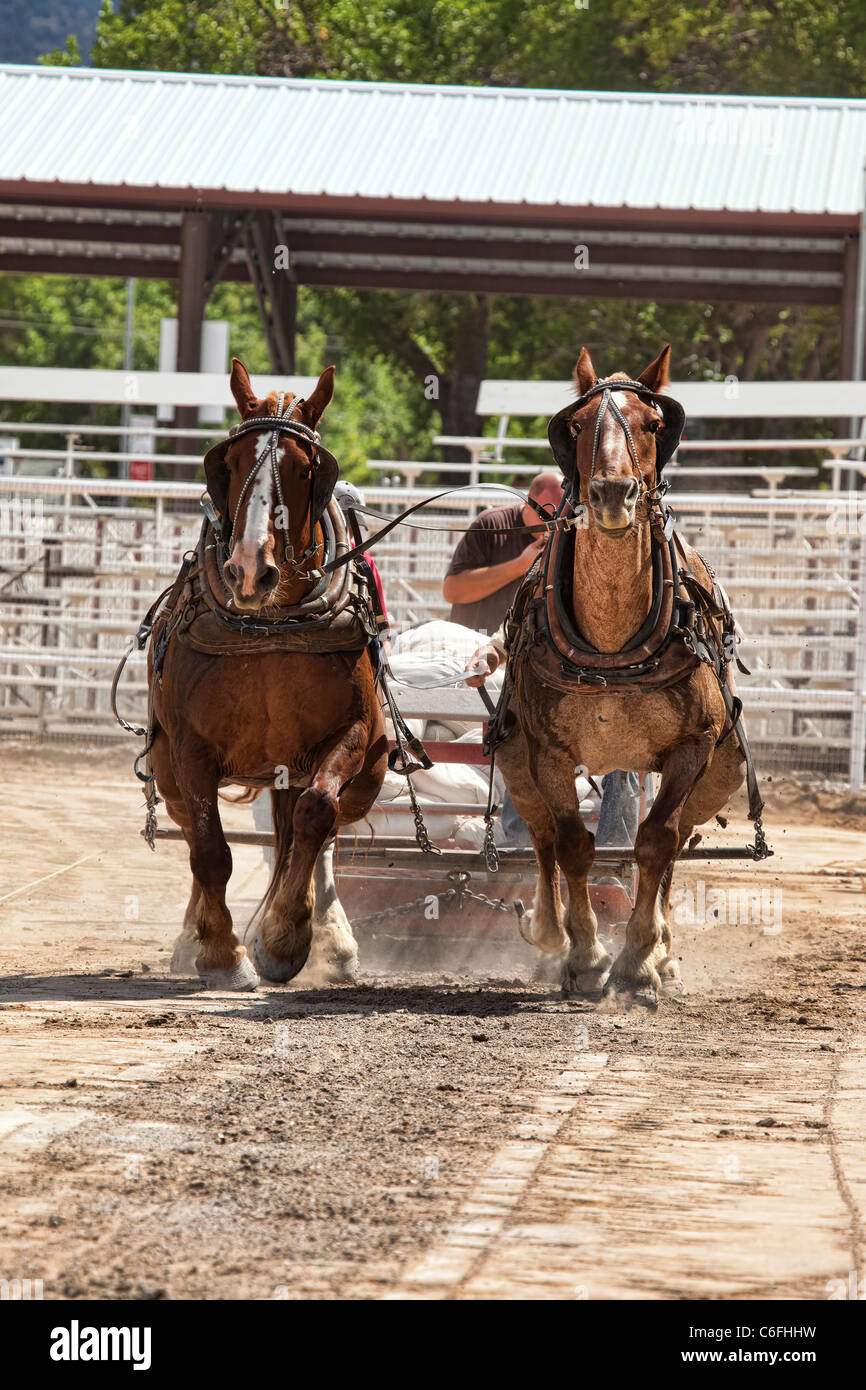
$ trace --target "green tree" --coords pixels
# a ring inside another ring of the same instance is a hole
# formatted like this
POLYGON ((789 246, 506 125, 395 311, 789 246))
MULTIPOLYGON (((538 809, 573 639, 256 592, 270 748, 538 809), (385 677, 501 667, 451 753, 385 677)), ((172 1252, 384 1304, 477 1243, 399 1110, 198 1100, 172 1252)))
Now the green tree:
MULTIPOLYGON (((842 96, 862 94, 866 73, 865 0, 715 0, 660 9, 648 0, 615 0, 581 9, 566 0, 398 0, 162 0, 104 0, 91 60, 95 66, 361 80, 605 90, 842 96)), ((811 375, 833 371, 837 360, 838 315, 833 310, 744 305, 624 303, 603 301, 304 290, 299 305, 299 361, 310 361, 308 348, 322 343, 340 361, 342 398, 365 418, 345 427, 349 450, 396 457, 427 450, 432 432, 463 433, 478 429, 473 404, 478 381, 485 375, 567 375, 582 341, 610 368, 647 360, 667 338, 676 345, 676 375, 811 375), (375 382, 378 410, 368 410, 369 390, 375 382)), ((232 321, 240 334, 256 334, 248 290, 231 286, 232 321)), ((58 61, 75 61, 74 52, 54 55, 58 61)), ((212 299, 210 314, 222 300, 223 287, 212 299)))

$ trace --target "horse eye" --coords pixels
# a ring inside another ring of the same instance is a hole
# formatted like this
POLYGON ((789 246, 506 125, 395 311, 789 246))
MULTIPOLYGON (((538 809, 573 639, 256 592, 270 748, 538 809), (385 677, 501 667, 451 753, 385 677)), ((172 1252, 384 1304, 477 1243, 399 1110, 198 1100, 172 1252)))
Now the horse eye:
POLYGON ((656 418, 654 418, 649 421, 645 427, 647 431, 654 434, 658 432, 661 427, 661 422, 656 418))
POLYGON ((569 428, 573 437, 577 437, 581 431, 581 426, 574 420, 569 421, 569 428))

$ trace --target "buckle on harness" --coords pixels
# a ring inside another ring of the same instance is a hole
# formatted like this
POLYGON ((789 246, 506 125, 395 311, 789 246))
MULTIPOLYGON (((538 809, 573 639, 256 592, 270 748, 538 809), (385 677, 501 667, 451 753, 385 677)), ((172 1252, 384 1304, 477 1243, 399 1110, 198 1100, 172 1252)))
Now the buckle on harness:
POLYGON ((229 625, 244 634, 266 634, 270 631, 267 626, 256 623, 249 619, 244 617, 229 625))
POLYGON ((560 532, 566 532, 578 526, 584 526, 587 512, 586 507, 581 504, 574 509, 573 515, 569 516, 563 515, 557 516, 546 522, 546 529, 549 534, 560 532))

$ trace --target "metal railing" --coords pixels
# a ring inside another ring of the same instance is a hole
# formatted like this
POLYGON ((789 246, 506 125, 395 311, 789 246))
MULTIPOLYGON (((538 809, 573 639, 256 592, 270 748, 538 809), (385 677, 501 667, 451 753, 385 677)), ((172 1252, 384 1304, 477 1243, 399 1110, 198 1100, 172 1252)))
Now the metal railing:
MULTIPOLYGON (((199 483, 0 476, 0 733, 114 735, 108 699, 113 667, 155 594, 171 582, 200 525, 199 483)), ((816 492, 760 497, 674 493, 671 498, 681 531, 715 567, 747 635, 740 652, 752 676, 739 678, 752 737, 763 768, 811 771, 862 787, 866 746, 866 501, 862 494, 816 492)), ((395 531, 375 550, 396 627, 448 614, 441 582, 459 536, 445 527, 465 527, 478 506, 490 506, 495 496, 488 488, 448 497, 395 531)), ((143 659, 137 656, 128 664, 120 704, 128 717, 141 719, 145 695, 143 659)), ((368 486, 370 508, 389 516, 432 489, 368 486)))

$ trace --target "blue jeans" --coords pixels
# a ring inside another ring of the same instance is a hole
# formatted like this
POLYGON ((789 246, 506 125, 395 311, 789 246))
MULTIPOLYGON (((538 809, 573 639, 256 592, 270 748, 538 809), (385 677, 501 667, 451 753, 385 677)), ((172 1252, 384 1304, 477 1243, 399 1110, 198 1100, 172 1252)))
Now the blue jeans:
MULTIPOLYGON (((602 798, 595 840, 597 846, 610 845, 620 846, 633 845, 639 820, 640 781, 637 773, 616 771, 604 776, 602 780, 602 798)), ((506 840, 512 842, 528 842, 528 829, 525 822, 516 811, 507 789, 503 799, 501 814, 502 827, 506 840)))
POLYGON ((506 788, 503 798, 501 812, 501 822, 504 835, 507 841, 516 845, 526 845, 530 843, 528 827, 526 823, 516 810, 509 793, 506 788))
POLYGON ((602 778, 602 798, 595 840, 596 846, 613 845, 620 847, 633 845, 638 826, 639 814, 640 782, 637 773, 613 771, 602 778))
MULTIPOLYGON (((252 804, 254 826, 258 831, 273 832, 273 825, 272 808, 270 791, 266 787, 252 804)), ((263 846, 263 854, 265 862, 269 868, 273 868, 275 854, 273 846, 263 846)))

